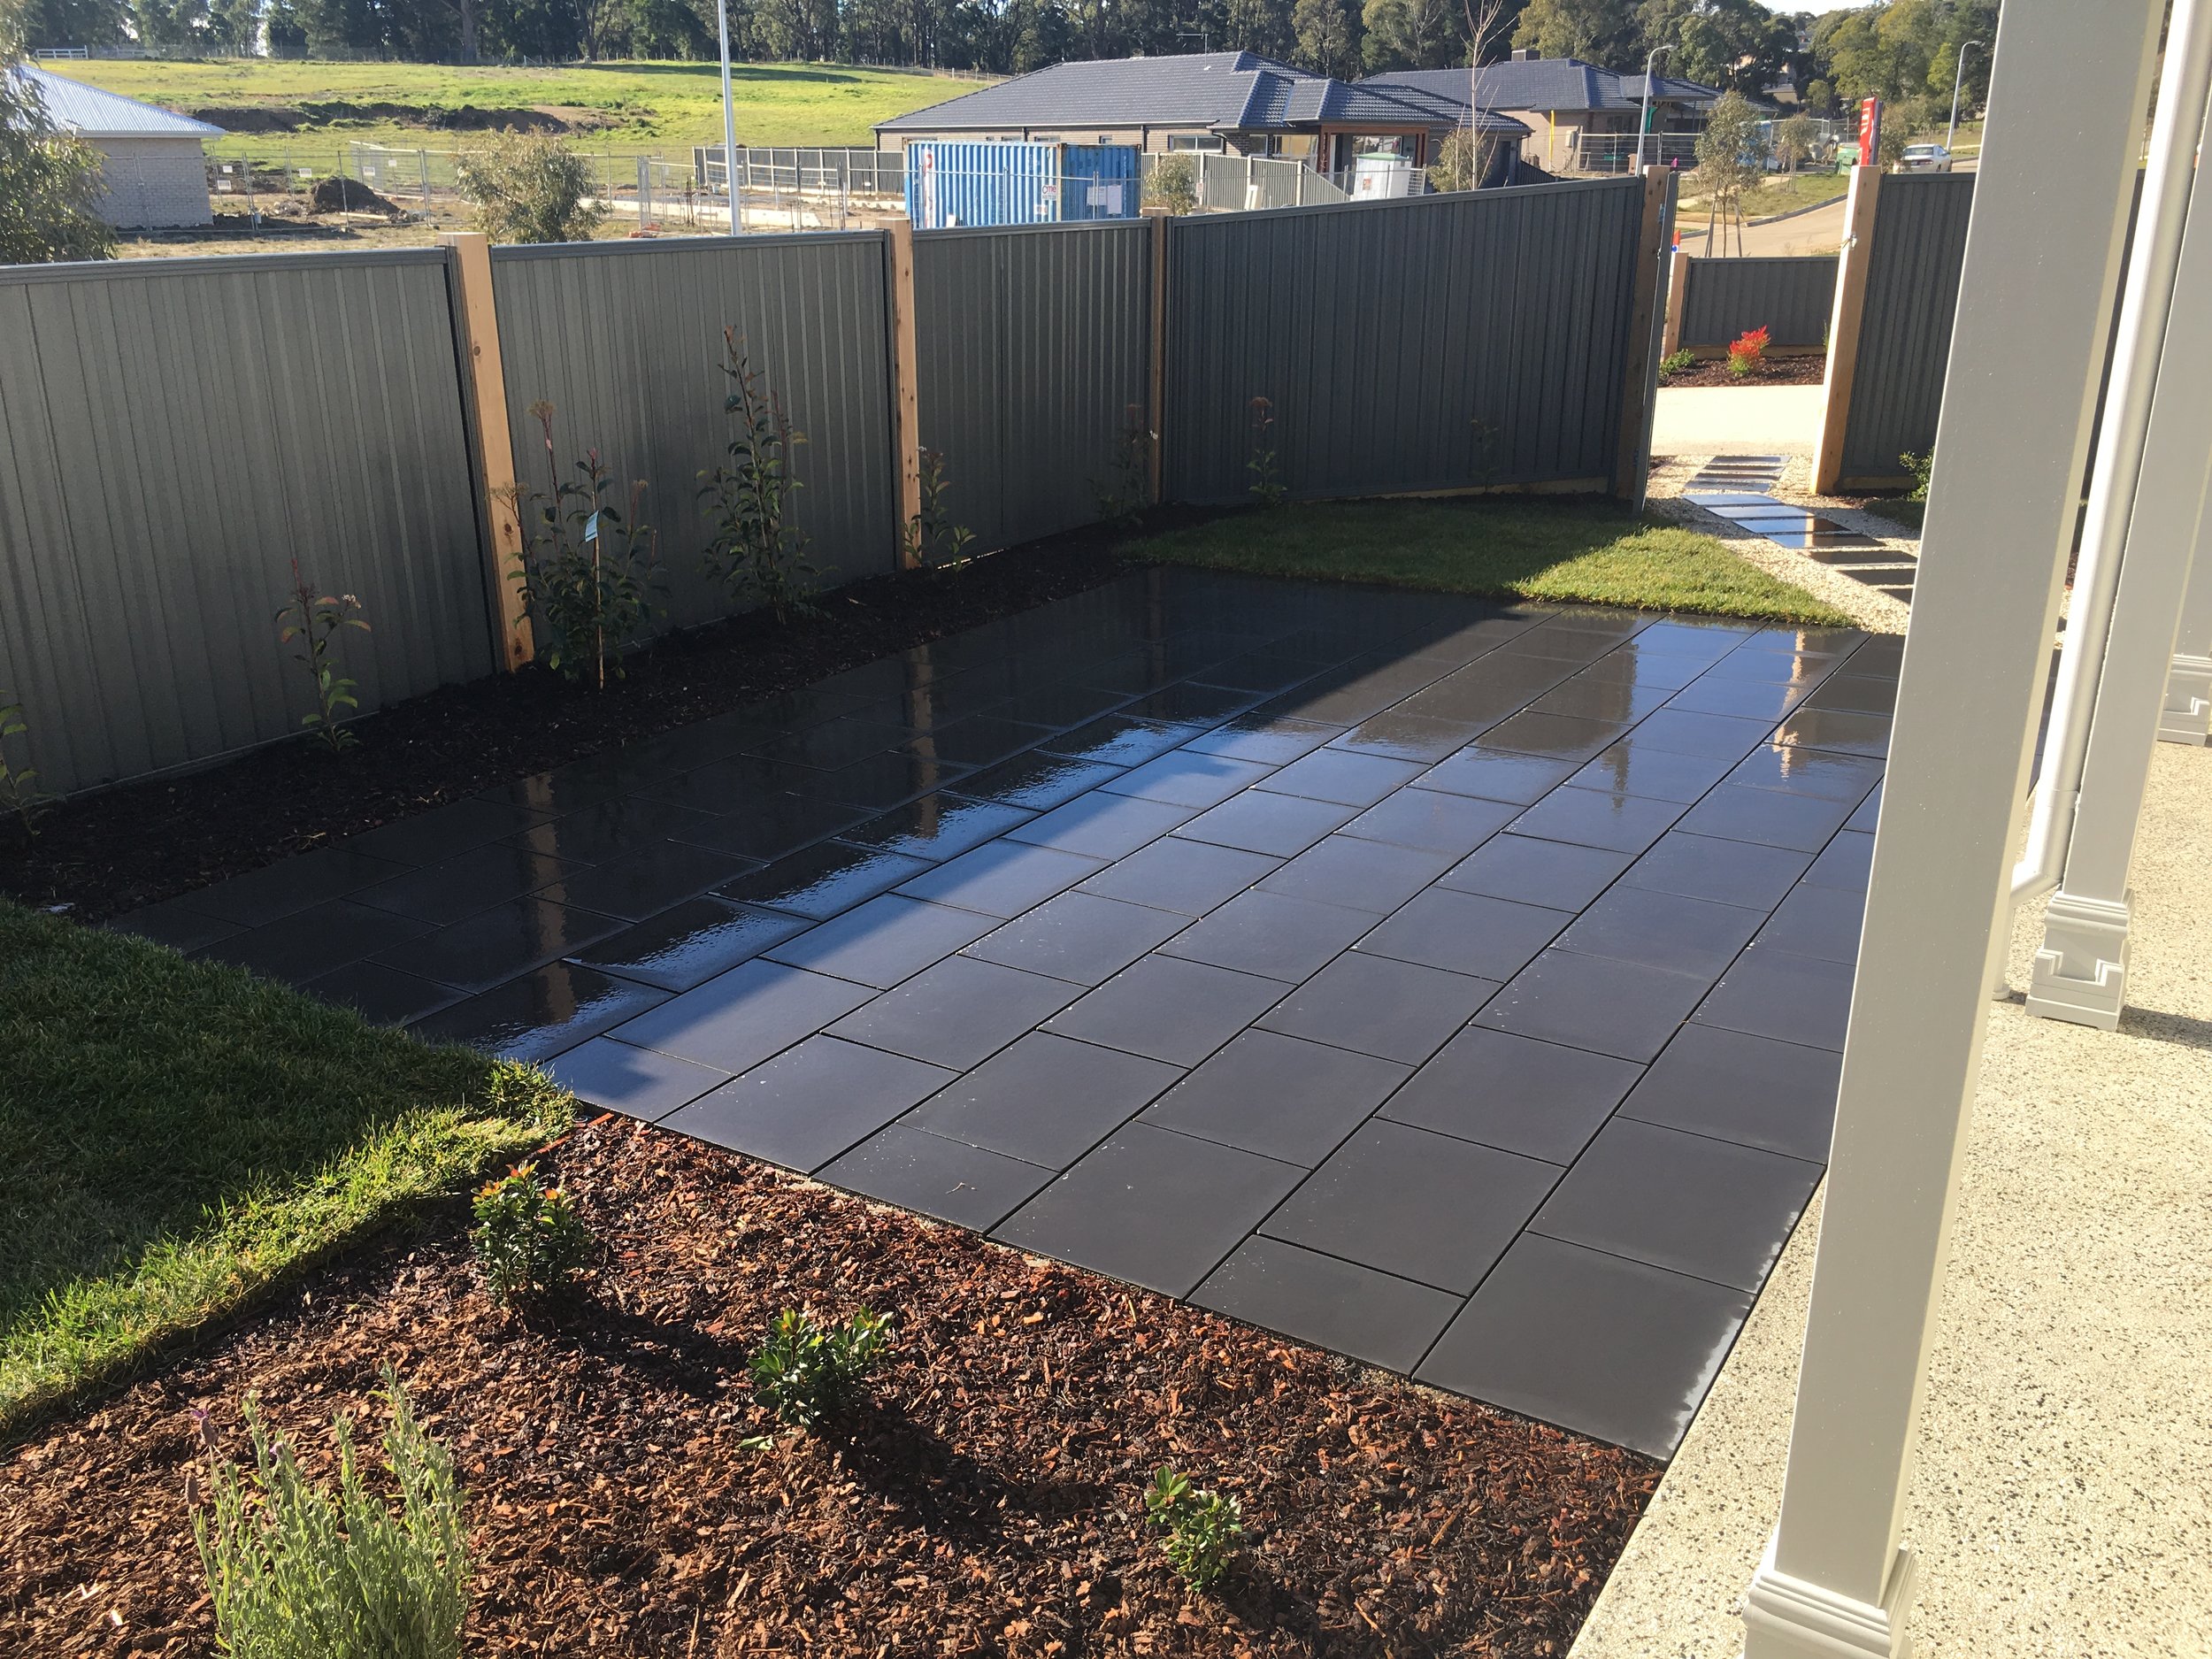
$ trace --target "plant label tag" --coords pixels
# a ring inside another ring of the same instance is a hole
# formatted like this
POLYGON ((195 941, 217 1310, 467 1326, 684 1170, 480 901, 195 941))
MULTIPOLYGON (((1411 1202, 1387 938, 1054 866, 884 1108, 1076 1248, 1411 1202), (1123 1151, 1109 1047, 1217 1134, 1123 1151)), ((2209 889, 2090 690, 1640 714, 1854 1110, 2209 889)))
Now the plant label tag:
POLYGON ((583 540, 587 542, 595 541, 600 536, 600 512, 595 511, 589 517, 586 522, 583 531, 583 540))

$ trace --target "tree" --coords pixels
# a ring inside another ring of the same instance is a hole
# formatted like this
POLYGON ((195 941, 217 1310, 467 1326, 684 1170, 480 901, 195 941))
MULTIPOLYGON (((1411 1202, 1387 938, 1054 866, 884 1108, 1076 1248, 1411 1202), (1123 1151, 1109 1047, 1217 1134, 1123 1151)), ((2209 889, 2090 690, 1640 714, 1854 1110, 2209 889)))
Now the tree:
POLYGON ((0 264, 28 264, 111 257, 117 242, 114 230, 98 217, 96 208, 104 194, 99 152, 55 124, 34 83, 19 71, 13 49, 0 42, 0 264))
MULTIPOLYGON (((1786 73, 1797 48, 1796 28, 1755 0, 1644 0, 1636 15, 1644 52, 1666 44, 1676 49, 1664 64, 1665 71, 1708 85, 1756 96, 1786 73)), ((1641 68, 1641 53, 1632 66, 1641 68)))
POLYGON ((1801 111, 1790 116, 1778 124, 1774 134, 1777 151, 1786 170, 1793 172, 1803 162, 1810 158, 1816 138, 1816 126, 1812 117, 1801 111))
POLYGON ((593 185, 588 162, 549 135, 509 133, 463 151, 456 162, 461 196, 477 208, 478 227, 496 242, 545 243, 588 240, 603 212, 592 196, 593 185))
POLYGON ((1827 80, 1816 78, 1809 82, 1804 90, 1802 102, 1805 109, 1811 115, 1826 118, 1833 118, 1839 107, 1833 87, 1827 80))
POLYGON ((1633 0, 1529 0, 1511 36, 1514 47, 1536 50, 1547 58, 1578 58, 1608 67, 1641 67, 1645 46, 1633 0))
POLYGON ((1368 72, 1448 67, 1464 60, 1465 50, 1452 0, 1366 0, 1363 12, 1363 61, 1368 72))
MULTIPOLYGON (((129 7, 121 0, 16 0, 12 5, 0 5, 0 19, 11 16, 23 51, 117 43, 128 38, 129 7)), ((0 21, 0 34, 8 34, 4 20, 0 21)), ((9 61, 4 56, 4 49, 0 49, 0 61, 9 61)))
POLYGON ((1714 227, 1717 219, 1724 232, 1730 221, 1740 221, 1740 196, 1758 180, 1763 169, 1756 150, 1759 112, 1738 91, 1724 92, 1713 106, 1706 127, 1696 139, 1696 185, 1709 201, 1708 255, 1715 254, 1714 227))
POLYGON ((1349 0, 1296 0, 1292 15, 1297 46, 1295 62, 1317 73, 1347 80, 1356 80, 1360 73, 1360 21, 1349 0))

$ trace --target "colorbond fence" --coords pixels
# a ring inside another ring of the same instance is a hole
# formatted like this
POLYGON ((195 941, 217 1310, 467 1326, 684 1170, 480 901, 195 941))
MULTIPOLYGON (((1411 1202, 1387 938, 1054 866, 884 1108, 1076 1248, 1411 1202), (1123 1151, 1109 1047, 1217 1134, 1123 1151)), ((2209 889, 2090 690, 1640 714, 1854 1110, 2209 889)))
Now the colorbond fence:
POLYGON ((1151 321, 1151 224, 1141 222, 919 233, 914 238, 920 444, 945 457, 947 511, 988 550, 1095 521, 1102 493, 1116 488, 1120 438, 1133 411, 1141 428, 1149 426, 1148 370, 1151 321))
POLYGON ((710 533, 697 500, 698 475, 725 463, 731 429, 720 412, 732 385, 725 374, 724 326, 733 327, 806 442, 792 457, 803 485, 795 506, 822 580, 831 583, 884 573, 896 566, 896 488, 889 424, 891 397, 885 239, 879 232, 497 248, 492 258, 516 475, 525 489, 550 490, 541 426, 527 411, 540 399, 554 404, 557 461, 565 479, 586 448, 598 449, 617 483, 610 494, 626 511, 629 481, 647 481, 641 516, 659 532, 670 624, 688 626, 728 614, 728 599, 699 569, 710 533))
POLYGON ((273 618, 287 596, 293 556, 318 592, 359 595, 374 631, 346 638, 346 666, 368 709, 492 671, 492 633, 443 250, 0 268, 0 689, 26 708, 42 787, 58 793, 207 759, 294 732, 310 705, 303 672, 278 644, 273 618))
POLYGON ((1685 258, 1677 265, 1683 284, 1678 333, 1668 349, 1717 350, 1751 329, 1769 328, 1770 347, 1818 348, 1826 342, 1838 271, 1837 255, 1795 257, 1685 258))
POLYGON ((1905 478, 1901 453, 1927 454, 1935 439, 1973 194, 1973 173, 1887 175, 1880 180, 1867 265, 1855 367, 1840 449, 1840 474, 1845 480, 1892 481, 1905 478))
POLYGON ((1198 503, 1244 500, 1249 483, 1251 398, 1271 399, 1280 473, 1296 497, 1340 496, 1580 481, 1599 488, 1615 474, 1630 342, 1643 184, 1630 179, 1178 220, 1170 243, 1165 454, 1167 495, 1198 503))
POLYGON ((547 488, 546 451, 531 405, 554 405, 556 465, 597 448, 618 485, 647 480, 644 518, 660 531, 670 626, 711 621, 730 606, 701 573, 697 475, 725 458, 723 327, 733 326, 809 442, 794 457, 812 558, 830 583, 894 571, 919 449, 942 451, 949 512, 985 551, 1094 521, 1114 490, 1132 409, 1162 444, 1161 498, 1210 503, 1247 498, 1250 398, 1275 401, 1283 477, 1302 497, 1548 484, 1630 489, 1641 451, 1639 312, 1658 284, 1660 222, 1638 180, 1187 219, 915 234, 910 295, 902 296, 898 237, 883 232, 512 248, 419 250, 0 269, 0 692, 24 705, 44 787, 64 793, 194 764, 295 733, 308 705, 305 675, 275 636, 294 553, 318 591, 355 593, 374 630, 343 641, 363 711, 494 671, 505 658, 503 480, 547 488), (1639 293, 1639 247, 1654 275, 1639 293))

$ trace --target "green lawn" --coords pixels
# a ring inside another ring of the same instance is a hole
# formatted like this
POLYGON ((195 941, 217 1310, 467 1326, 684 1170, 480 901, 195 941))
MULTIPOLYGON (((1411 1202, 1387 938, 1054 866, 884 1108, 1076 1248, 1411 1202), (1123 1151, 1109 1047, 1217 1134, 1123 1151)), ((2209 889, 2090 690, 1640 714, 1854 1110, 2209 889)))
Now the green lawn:
MULTIPOLYGON (((1791 173, 1768 175, 1746 195, 1741 207, 1746 220, 1755 220, 1840 199, 1847 194, 1847 178, 1832 172, 1802 171, 1791 173)), ((1703 196, 1697 195, 1697 175, 1694 171, 1683 179, 1678 210, 1686 234, 1691 219, 1698 219, 1700 230, 1708 204, 1703 196)))
MULTIPOLYGON (((185 61, 90 60, 51 63, 57 72, 110 90, 180 111, 259 105, 296 107, 303 103, 393 104, 424 108, 542 108, 584 127, 568 141, 579 148, 627 153, 657 150, 669 159, 687 161, 693 143, 718 142, 722 131, 718 66, 712 64, 630 62, 555 68, 250 60, 185 61)), ((750 145, 870 145, 878 121, 978 89, 976 80, 845 65, 780 63, 737 65, 733 76, 740 143, 750 145)), ((288 153, 296 165, 327 173, 339 147, 347 142, 450 150, 471 135, 388 119, 345 120, 288 134, 261 134, 210 142, 211 153, 274 162, 288 153)))
POLYGON ((1246 511, 1126 545, 1122 551, 1133 557, 1266 575, 1365 582, 1452 592, 1729 615, 1793 623, 1847 626, 1850 620, 1810 595, 1755 569, 1712 536, 1639 519, 1617 503, 1584 499, 1492 496, 1456 500, 1407 500, 1304 504, 1246 511))
POLYGON ((198 964, 127 935, 91 930, 0 903, 0 1432, 77 1387, 119 1373, 162 1343, 239 1307, 335 1246, 564 1131, 573 1104, 537 1072, 388 1032, 239 970, 198 964))

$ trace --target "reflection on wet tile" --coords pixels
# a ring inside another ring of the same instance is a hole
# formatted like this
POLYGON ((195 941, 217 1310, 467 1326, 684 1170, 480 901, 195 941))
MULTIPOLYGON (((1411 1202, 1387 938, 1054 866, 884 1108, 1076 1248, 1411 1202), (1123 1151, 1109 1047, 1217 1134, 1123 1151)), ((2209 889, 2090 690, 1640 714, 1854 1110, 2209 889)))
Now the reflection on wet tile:
POLYGON ((457 1042, 501 1057, 526 1061, 545 1061, 666 999, 666 992, 568 963, 555 963, 419 1020, 411 1029, 427 1041, 457 1042))
POLYGON ((821 920, 920 873, 930 865, 924 860, 882 849, 829 842, 810 848, 716 887, 715 895, 745 903, 761 905, 821 920))
POLYGON ((710 896, 689 899, 582 949, 572 958, 580 964, 673 991, 687 990, 804 929, 809 924, 799 917, 756 910, 710 896))
POLYGON ((1136 764, 1178 745, 1193 733, 1187 728, 1141 720, 1118 713, 1102 718, 1044 741, 1040 747, 1048 752, 1076 758, 1124 766, 1136 764))
POLYGON ((999 803, 972 800, 950 793, 933 794, 842 832, 840 840, 851 843, 933 860, 948 859, 1030 819, 1031 812, 999 803))
POLYGON ((1038 812, 1062 804, 1118 774, 1118 767, 1038 751, 1021 755, 991 768, 958 779, 950 786, 955 793, 974 799, 987 800, 1038 812))

